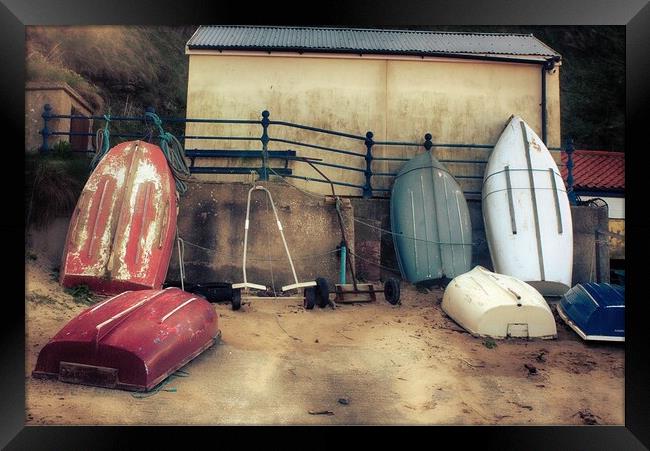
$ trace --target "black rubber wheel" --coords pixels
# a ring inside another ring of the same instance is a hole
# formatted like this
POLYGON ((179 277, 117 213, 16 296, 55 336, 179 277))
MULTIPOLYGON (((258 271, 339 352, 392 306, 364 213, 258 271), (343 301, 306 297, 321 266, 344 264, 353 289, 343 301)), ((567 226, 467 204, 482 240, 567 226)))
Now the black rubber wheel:
POLYGON ((231 300, 232 305, 231 306, 233 311, 239 310, 241 307, 241 289, 233 289, 232 292, 232 302, 231 300))
POLYGON ((326 307, 329 303, 329 285, 327 280, 322 277, 316 278, 316 284, 317 284, 315 288, 317 305, 321 308, 326 307))
POLYGON ((393 305, 398 304, 400 299, 400 283, 397 279, 393 278, 388 278, 384 285, 384 294, 386 301, 393 305))
POLYGON ((305 309, 310 310, 314 308, 316 301, 316 287, 309 287, 304 289, 304 298, 303 305, 305 309))
POLYGON ((191 288, 186 287, 186 291, 201 295, 207 299, 208 301, 213 303, 218 302, 231 301, 233 297, 233 290, 230 283, 216 282, 209 282, 211 283, 197 284, 191 288))

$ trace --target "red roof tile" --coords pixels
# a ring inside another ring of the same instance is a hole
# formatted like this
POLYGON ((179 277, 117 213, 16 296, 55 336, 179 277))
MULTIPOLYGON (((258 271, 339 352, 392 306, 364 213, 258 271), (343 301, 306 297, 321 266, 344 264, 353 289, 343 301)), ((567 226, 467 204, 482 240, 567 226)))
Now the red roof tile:
MULTIPOLYGON (((574 187, 575 190, 585 189, 590 190, 625 190, 625 162, 624 153, 620 152, 585 150, 575 150, 573 154, 573 159, 574 165, 573 169, 574 187)), ((561 156, 563 165, 561 169, 562 176, 566 184, 567 172, 566 164, 567 160, 567 154, 562 152, 561 156)))

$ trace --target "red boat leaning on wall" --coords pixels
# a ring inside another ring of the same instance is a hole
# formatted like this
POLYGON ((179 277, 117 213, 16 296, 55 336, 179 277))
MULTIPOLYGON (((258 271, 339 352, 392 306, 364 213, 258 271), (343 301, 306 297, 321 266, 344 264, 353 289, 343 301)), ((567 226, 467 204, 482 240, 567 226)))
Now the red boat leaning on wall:
POLYGON ((126 290, 159 289, 165 279, 173 247, 176 229, 177 201, 174 178, 162 151, 158 146, 141 141, 131 141, 114 146, 104 157, 90 176, 82 192, 70 222, 62 259, 60 282, 67 287, 84 284, 94 291, 103 294, 112 295, 126 290))
POLYGON ((146 391, 150 390, 212 345, 221 335, 218 325, 218 317, 211 304, 200 296, 171 287, 163 290, 142 290, 125 292, 89 308, 72 320, 51 339, 40 351, 35 369, 32 373, 34 377, 53 378, 66 382, 137 391, 146 391))

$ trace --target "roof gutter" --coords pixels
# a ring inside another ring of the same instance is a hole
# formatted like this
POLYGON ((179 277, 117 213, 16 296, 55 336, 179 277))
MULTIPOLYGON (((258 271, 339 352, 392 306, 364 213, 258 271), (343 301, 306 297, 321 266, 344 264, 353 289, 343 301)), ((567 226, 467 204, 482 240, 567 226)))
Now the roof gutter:
POLYGON ((544 144, 547 145, 547 109, 546 76, 547 72, 551 72, 555 68, 556 63, 560 61, 560 56, 555 56, 557 57, 552 57, 544 61, 541 67, 541 114, 542 134, 541 138, 544 144))
POLYGON ((198 51, 207 51, 224 52, 233 51, 256 52, 265 52, 269 53, 276 52, 294 52, 302 55, 310 53, 349 55, 375 55, 379 56, 384 55, 393 55, 423 57, 435 57, 491 61, 528 64, 544 64, 550 59, 555 61, 559 61, 559 56, 546 57, 540 55, 539 59, 499 56, 499 54, 482 54, 460 53, 436 52, 419 52, 397 51, 383 50, 385 51, 361 51, 357 50, 353 51, 346 49, 324 49, 293 47, 289 49, 284 49, 273 47, 255 46, 257 47, 237 46, 218 47, 214 46, 187 45, 187 52, 198 51))

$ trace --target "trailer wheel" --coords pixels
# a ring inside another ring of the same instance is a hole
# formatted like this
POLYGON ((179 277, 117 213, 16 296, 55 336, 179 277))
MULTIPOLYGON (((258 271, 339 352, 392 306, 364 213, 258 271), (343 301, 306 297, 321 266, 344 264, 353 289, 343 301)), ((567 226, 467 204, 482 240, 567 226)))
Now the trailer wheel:
POLYGON ((316 299, 316 288, 314 287, 309 287, 304 289, 304 298, 303 305, 305 309, 310 310, 314 308, 316 299))
POLYGON ((400 284, 398 280, 394 278, 388 278, 384 285, 384 294, 385 298, 390 304, 395 305, 399 303, 400 299, 400 284))
POLYGON ((316 293, 316 300, 319 307, 322 308, 326 307, 329 303, 329 285, 326 279, 322 277, 316 278, 316 284, 317 284, 315 289, 316 293))
POLYGON ((233 289, 232 292, 232 304, 231 306, 233 311, 239 310, 241 307, 241 289, 233 289))

